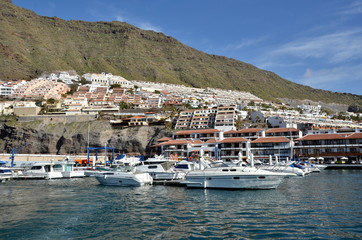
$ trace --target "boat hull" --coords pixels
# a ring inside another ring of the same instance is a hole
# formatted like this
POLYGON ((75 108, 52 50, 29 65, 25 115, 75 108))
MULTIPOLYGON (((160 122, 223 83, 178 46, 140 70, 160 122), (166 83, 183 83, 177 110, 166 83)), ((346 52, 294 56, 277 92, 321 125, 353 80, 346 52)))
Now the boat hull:
POLYGON ((257 176, 239 176, 230 176, 226 177, 224 176, 202 177, 186 177, 186 181, 183 182, 187 187, 192 188, 214 188, 235 189, 273 189, 277 188, 280 183, 282 182, 282 178, 275 176, 265 176, 265 178, 261 179, 257 176))
POLYGON ((185 179, 182 183, 191 188, 209 188, 232 189, 272 189, 277 188, 284 178, 288 177, 289 174, 272 172, 253 168, 245 167, 230 167, 226 168, 211 168, 203 170, 190 172, 186 175, 185 179))
POLYGON ((132 186, 137 186, 150 185, 154 182, 153 181, 152 177, 147 173, 127 174, 129 173, 119 174, 106 173, 104 174, 100 174, 95 176, 97 180, 98 180, 100 184, 108 186, 119 186, 123 187, 132 186))

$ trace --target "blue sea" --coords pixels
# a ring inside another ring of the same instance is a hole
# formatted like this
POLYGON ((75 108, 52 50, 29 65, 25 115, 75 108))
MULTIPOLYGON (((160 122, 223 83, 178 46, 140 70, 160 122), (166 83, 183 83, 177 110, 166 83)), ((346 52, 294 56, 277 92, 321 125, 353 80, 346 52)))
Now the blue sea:
POLYGON ((133 187, 108 187, 99 185, 94 178, 50 180, 10 181, 0 184, 0 239, 146 239, 362 239, 362 170, 325 170, 320 173, 314 173, 308 176, 285 179, 276 190, 219 190, 187 189, 183 187, 159 186, 133 187))

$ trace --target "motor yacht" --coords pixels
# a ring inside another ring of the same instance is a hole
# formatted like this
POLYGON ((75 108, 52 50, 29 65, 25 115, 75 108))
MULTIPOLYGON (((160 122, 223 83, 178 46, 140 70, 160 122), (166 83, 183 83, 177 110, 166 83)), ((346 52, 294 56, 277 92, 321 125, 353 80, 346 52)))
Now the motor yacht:
POLYGON ((153 181, 153 179, 149 173, 141 172, 139 172, 135 167, 127 166, 129 167, 120 166, 120 167, 111 171, 100 173, 95 175, 96 179, 98 180, 100 184, 110 186, 135 186, 152 185, 153 181))
POLYGON ((60 171, 55 170, 54 167, 55 163, 51 162, 52 163, 40 162, 39 163, 35 163, 29 170, 25 170, 23 174, 16 177, 18 179, 22 179, 20 178, 27 179, 56 179, 63 178, 62 172, 60 171))
POLYGON ((239 166, 229 166, 225 164, 220 164, 219 166, 215 166, 206 168, 202 170, 191 171, 185 176, 185 181, 180 183, 185 184, 189 188, 210 188, 233 189, 273 189, 277 187, 282 182, 285 177, 288 177, 289 174, 285 173, 274 172, 258 169, 253 167, 239 166))
POLYGON ((177 162, 178 161, 172 160, 171 160, 157 156, 158 157, 152 158, 150 158, 146 160, 141 162, 141 164, 136 166, 137 171, 145 172, 149 173, 154 180, 173 180, 182 179, 185 177, 186 173, 182 171, 177 171, 173 168, 177 162))

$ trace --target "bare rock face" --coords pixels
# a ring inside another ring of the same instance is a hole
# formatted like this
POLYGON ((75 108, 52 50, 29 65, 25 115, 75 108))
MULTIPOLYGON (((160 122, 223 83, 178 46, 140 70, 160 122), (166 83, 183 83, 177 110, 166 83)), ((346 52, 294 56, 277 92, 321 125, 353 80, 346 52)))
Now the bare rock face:
POLYGON ((68 124, 47 124, 49 125, 40 124, 36 126, 18 125, 9 125, 5 123, 0 124, 0 148, 2 153, 10 153, 13 148, 22 148, 20 153, 43 154, 83 154, 87 152, 87 146, 92 147, 113 147, 116 153, 136 153, 144 155, 149 154, 151 146, 156 143, 155 140, 165 136, 171 136, 172 133, 163 126, 147 126, 133 127, 122 129, 113 129, 107 121, 93 121, 91 122, 79 122, 68 124))

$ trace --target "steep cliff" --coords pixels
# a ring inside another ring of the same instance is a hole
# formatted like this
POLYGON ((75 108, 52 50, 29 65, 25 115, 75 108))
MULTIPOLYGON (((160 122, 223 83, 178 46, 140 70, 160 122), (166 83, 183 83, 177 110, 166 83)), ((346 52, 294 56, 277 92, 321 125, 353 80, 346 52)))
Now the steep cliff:
POLYGON ((109 147, 114 147, 116 153, 133 153, 148 154, 150 150, 150 146, 154 144, 156 139, 166 136, 170 136, 171 132, 164 127, 160 126, 153 126, 149 127, 145 126, 122 129, 113 129, 107 121, 94 121, 90 122, 80 122, 68 124, 43 124, 42 122, 22 123, 6 122, 0 124, 0 151, 6 153, 10 153, 13 148, 25 146, 20 153, 47 154, 85 154, 88 143, 88 128, 89 130, 89 147, 103 147, 106 145, 109 147))

